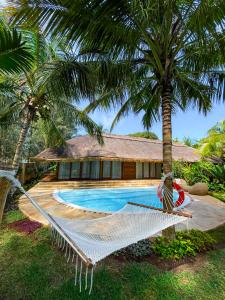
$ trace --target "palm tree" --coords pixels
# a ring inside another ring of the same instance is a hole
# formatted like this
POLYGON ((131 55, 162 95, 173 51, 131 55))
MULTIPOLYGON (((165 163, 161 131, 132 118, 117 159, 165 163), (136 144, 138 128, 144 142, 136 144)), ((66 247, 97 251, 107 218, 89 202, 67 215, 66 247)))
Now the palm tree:
POLYGON ((54 121, 53 112, 57 111, 59 116, 69 119, 73 123, 84 126, 90 134, 95 134, 101 139, 101 130, 85 113, 81 111, 75 106, 75 102, 80 100, 81 97, 88 97, 94 92, 95 88, 92 76, 92 72, 87 63, 77 60, 76 57, 60 48, 54 49, 52 44, 37 33, 26 33, 34 46, 33 53, 37 52, 35 65, 30 73, 26 73, 15 79, 9 76, 2 85, 6 87, 2 90, 2 96, 0 93, 3 108, 0 112, 0 124, 16 121, 22 117, 23 121, 21 130, 14 157, 12 167, 17 170, 20 160, 22 151, 31 123, 40 119, 44 122, 44 126, 51 130, 53 140, 55 135, 57 141, 64 142, 60 138, 60 133, 54 121))
MULTIPOLYGON (((99 142, 102 142, 101 129, 86 113, 82 111, 75 105, 82 98, 86 98, 92 96, 96 89, 96 83, 92 67, 88 62, 82 61, 82 57, 75 56, 69 49, 63 48, 61 43, 51 43, 45 39, 38 33, 26 32, 28 44, 33 47, 33 53, 35 53, 35 63, 30 73, 24 73, 18 77, 12 76, 5 77, 5 81, 1 83, 0 96, 1 109, 0 114, 0 126, 2 127, 22 119, 21 129, 12 165, 12 168, 17 171, 21 157, 22 152, 31 124, 41 119, 46 130, 51 133, 51 139, 56 141, 62 144, 64 142, 56 125, 55 120, 55 114, 57 111, 58 117, 66 118, 68 122, 83 126, 89 134, 97 136, 99 142)), ((4 210, 5 200, 7 193, 2 191, 4 200, 0 210, 0 222, 4 210)))
POLYGON ((10 29, 4 20, 4 19, 0 18, 0 76, 11 73, 17 73, 28 70, 30 69, 33 59, 32 53, 30 51, 25 42, 22 38, 22 34, 15 29, 16 28, 10 29))
MULTIPOLYGON (((5 19, 1 17, 0 20, 0 72, 1 80, 4 75, 9 74, 17 74, 23 71, 27 71, 31 68, 33 60, 33 56, 30 50, 27 46, 25 42, 22 38, 22 34, 14 28, 12 29, 7 26, 5 19)), ((10 184, 5 180, 0 179, 0 184, 1 191, 0 200, 0 224, 1 222, 3 213, 6 199, 10 188, 10 184)))
MULTIPOLYGON (((14 22, 24 23, 24 21, 43 26, 46 33, 66 37, 69 41, 80 42, 81 48, 92 53, 89 57, 93 58, 93 49, 97 54, 96 59, 109 61, 118 66, 125 79, 118 83, 118 87, 107 91, 98 99, 92 103, 92 109, 99 107, 108 108, 116 103, 122 104, 114 123, 130 110, 135 113, 144 112, 143 123, 147 129, 151 126, 152 122, 162 117, 163 155, 163 168, 164 174, 172 173, 172 135, 171 116, 178 108, 183 109, 192 106, 205 113, 210 109, 212 100, 224 97, 223 85, 224 81, 224 48, 225 44, 224 31, 225 1, 221 0, 216 2, 203 0, 194 1, 162 0, 157 1, 149 0, 120 1, 100 0, 80 1, 52 0, 50 5, 48 1, 42 1, 40 6, 35 5, 36 1, 26 2, 19 0, 14 22), (126 71, 130 70, 130 76, 126 71)), ((168 193, 164 198, 164 206, 173 210, 172 187, 172 178, 168 177, 165 182, 168 193)), ((167 234, 174 236, 174 230, 168 229, 167 234)))

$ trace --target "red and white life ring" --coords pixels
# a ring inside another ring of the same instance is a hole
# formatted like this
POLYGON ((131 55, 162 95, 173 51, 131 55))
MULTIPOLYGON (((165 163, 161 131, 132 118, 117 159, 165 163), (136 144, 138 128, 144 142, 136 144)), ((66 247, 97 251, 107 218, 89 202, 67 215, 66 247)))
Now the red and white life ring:
MULTIPOLYGON (((184 201, 185 197, 184 191, 181 187, 180 185, 175 182, 173 182, 173 188, 178 192, 179 196, 179 197, 175 203, 175 207, 179 207, 184 201)), ((163 201, 162 188, 160 185, 157 192, 157 195, 159 198, 162 203, 163 201)))

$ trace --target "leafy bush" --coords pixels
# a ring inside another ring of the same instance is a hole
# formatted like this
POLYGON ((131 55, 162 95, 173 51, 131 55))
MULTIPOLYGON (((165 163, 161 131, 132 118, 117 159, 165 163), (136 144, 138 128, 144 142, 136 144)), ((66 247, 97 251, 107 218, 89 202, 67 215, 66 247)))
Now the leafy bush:
POLYGON ((161 258, 168 259, 179 259, 183 258, 187 256, 194 256, 198 253, 213 248, 215 241, 208 233, 197 230, 191 230, 189 231, 185 231, 177 232, 174 240, 170 241, 164 237, 160 237, 156 238, 152 245, 152 249, 154 253, 158 254, 161 258))
POLYGON ((133 258, 138 258, 146 256, 150 254, 151 252, 151 244, 149 239, 145 239, 138 242, 120 250, 114 253, 115 256, 123 255, 128 256, 135 257, 133 258))
POLYGON ((208 184, 211 180, 212 174, 212 170, 214 166, 213 164, 205 161, 199 161, 191 164, 183 162, 174 162, 173 165, 174 176, 177 178, 182 178, 190 185, 192 185, 198 182, 203 182, 208 184))
POLYGON ((187 165, 188 167, 187 163, 179 161, 173 161, 173 169, 174 177, 176 178, 180 178, 185 179, 184 176, 184 169, 187 165))
POLYGON ((174 162, 173 165, 174 176, 177 178, 181 178, 185 180, 189 185, 192 185, 198 182, 203 182, 208 184, 210 190, 219 192, 220 191, 225 191, 225 165, 215 165, 211 163, 204 161, 201 161, 190 164, 183 162, 174 162))
POLYGON ((210 171, 211 175, 213 178, 215 183, 224 183, 225 181, 225 165, 214 165, 210 171))
POLYGON ((209 190, 215 192, 221 192, 225 193, 225 185, 221 183, 211 182, 207 185, 209 186, 209 190))

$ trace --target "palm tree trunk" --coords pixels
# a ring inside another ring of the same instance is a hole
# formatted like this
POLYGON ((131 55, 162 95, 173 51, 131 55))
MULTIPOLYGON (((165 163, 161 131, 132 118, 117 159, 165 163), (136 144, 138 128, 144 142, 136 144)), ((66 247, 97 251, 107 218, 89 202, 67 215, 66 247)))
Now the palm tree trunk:
POLYGON ((21 130, 15 153, 12 165, 13 169, 15 169, 17 173, 19 167, 19 163, 20 161, 23 148, 24 145, 26 140, 27 135, 31 122, 32 118, 30 112, 28 112, 25 116, 21 130))
POLYGON ((3 214, 4 210, 7 197, 10 190, 11 185, 9 181, 8 181, 3 178, 1 178, 0 181, 0 225, 2 222, 3 214))
MULTIPOLYGON (((19 167, 19 163, 21 156, 22 151, 27 135, 32 119, 32 113, 28 111, 26 115, 25 116, 17 145, 12 165, 12 168, 17 172, 19 167)), ((11 187, 11 183, 8 181, 4 179, 0 179, 0 224, 1 224, 5 206, 7 197, 11 187)))
MULTIPOLYGON (((162 125, 163 147, 163 169, 164 175, 168 174, 168 173, 172 172, 172 138, 171 109, 171 96, 172 90, 171 85, 167 85, 164 89, 162 95, 162 125)), ((172 178, 168 176, 165 181, 166 190, 164 194, 163 203, 163 207, 168 210, 173 210, 173 193, 172 178)), ((163 231, 163 235, 169 239, 175 239, 175 227, 171 226, 163 231)))

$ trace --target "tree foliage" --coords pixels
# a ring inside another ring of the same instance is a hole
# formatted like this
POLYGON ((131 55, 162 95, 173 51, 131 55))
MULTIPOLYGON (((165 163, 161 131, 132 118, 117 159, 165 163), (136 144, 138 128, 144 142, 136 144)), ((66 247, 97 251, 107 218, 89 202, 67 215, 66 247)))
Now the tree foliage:
POLYGON ((33 56, 30 49, 27 44, 23 38, 22 33, 14 28, 9 28, 6 23, 4 19, 0 16, 0 75, 12 73, 18 73, 29 70, 31 68, 33 60, 33 56))
POLYGON ((203 157, 216 158, 216 157, 225 160, 225 120, 219 122, 208 131, 208 135, 204 138, 199 141, 199 150, 203 157))
POLYGON ((158 136, 153 132, 147 131, 143 132, 138 132, 129 134, 129 136, 136 137, 141 137, 145 138, 150 139, 158 140, 158 136))
POLYGON ((0 114, 0 126, 2 130, 13 124, 18 123, 21 127, 21 133, 26 123, 27 131, 26 136, 32 124, 38 123, 41 130, 47 146, 61 144, 65 141, 61 131, 58 127, 59 123, 57 120, 64 119, 66 124, 71 124, 72 127, 81 126, 85 128, 89 134, 96 135, 101 143, 101 128, 84 112, 75 105, 80 102, 81 97, 89 97, 95 93, 95 87, 92 66, 75 56, 70 48, 61 42, 53 40, 51 42, 38 32, 24 31, 24 35, 34 54, 35 59, 31 71, 17 76, 4 76, 0 85, 0 101, 1 105, 0 114))
MULTIPOLYGON (((123 117, 132 112, 136 114, 142 113, 142 122, 145 129, 150 129, 153 122, 162 119, 163 153, 163 170, 165 174, 172 172, 172 128, 171 115, 179 109, 184 110, 190 107, 206 114, 211 108, 213 100, 225 100, 224 85, 225 41, 224 37, 225 5, 224 0, 211 1, 207 0, 188 1, 170 0, 134 0, 130 1, 94 0, 81 1, 57 0, 34 0, 16 0, 17 8, 13 20, 17 24, 28 24, 41 26, 46 34, 64 38, 74 46, 78 45, 82 54, 86 53, 86 60, 101 61, 101 67, 96 70, 104 80, 105 85, 98 97, 94 98, 87 110, 93 110, 100 107, 105 110, 120 106, 111 128, 123 117)), ((164 197, 163 206, 173 209, 172 192, 172 178, 168 177, 165 182, 170 195, 164 197), (170 199, 166 206, 166 199, 170 199)))

